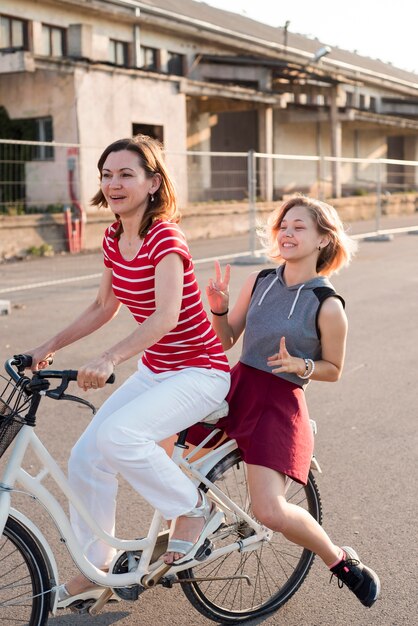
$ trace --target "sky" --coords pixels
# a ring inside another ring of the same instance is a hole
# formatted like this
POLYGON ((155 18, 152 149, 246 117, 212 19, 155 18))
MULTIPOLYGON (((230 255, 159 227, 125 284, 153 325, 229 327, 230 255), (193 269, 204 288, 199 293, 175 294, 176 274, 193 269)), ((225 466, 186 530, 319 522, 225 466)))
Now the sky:
POLYGON ((243 15, 274 27, 282 26, 290 20, 289 31, 318 39, 324 44, 356 52, 361 55, 384 61, 402 69, 418 73, 418 47, 417 42, 418 0, 327 0, 205 0, 206 4, 243 15))

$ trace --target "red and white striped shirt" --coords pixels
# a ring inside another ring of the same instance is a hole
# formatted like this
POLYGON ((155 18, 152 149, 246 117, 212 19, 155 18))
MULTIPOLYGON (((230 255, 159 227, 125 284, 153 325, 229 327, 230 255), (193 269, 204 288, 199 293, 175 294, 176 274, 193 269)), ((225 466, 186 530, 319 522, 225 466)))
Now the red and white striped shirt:
POLYGON ((128 308, 139 325, 155 311, 155 268, 164 256, 173 252, 182 256, 184 269, 184 279, 181 309, 177 326, 156 343, 144 351, 142 358, 144 364, 156 373, 193 367, 230 371, 228 360, 204 310, 191 256, 183 233, 177 224, 159 220, 151 226, 136 257, 128 262, 120 253, 118 241, 114 237, 118 224, 114 223, 106 229, 103 241, 104 265, 112 270, 112 285, 114 293, 118 300, 128 308))

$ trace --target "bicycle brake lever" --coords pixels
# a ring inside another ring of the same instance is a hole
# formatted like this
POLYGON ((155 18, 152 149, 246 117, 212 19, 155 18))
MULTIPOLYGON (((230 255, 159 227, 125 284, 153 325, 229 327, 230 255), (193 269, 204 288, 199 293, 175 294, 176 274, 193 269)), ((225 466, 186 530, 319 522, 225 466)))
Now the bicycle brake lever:
POLYGON ((54 389, 48 390, 46 393, 47 396, 57 400, 62 398, 64 397, 64 393, 67 388, 70 381, 66 376, 63 376, 61 380, 61 384, 57 387, 54 389))
POLYGON ((86 400, 73 395, 64 393, 68 386, 69 382, 73 380, 73 376, 74 372, 68 371, 68 376, 64 375, 61 380, 61 384, 57 387, 55 389, 51 389, 46 392, 45 395, 55 400, 64 399, 77 402, 87 406, 92 410, 93 414, 95 414, 97 410, 95 406, 86 400))
POLYGON ((87 406, 92 410, 93 414, 95 414, 97 410, 95 406, 91 403, 86 400, 70 394, 66 394, 61 391, 58 395, 57 393, 62 385, 56 389, 47 391, 45 395, 54 399, 62 399, 77 402, 87 406))

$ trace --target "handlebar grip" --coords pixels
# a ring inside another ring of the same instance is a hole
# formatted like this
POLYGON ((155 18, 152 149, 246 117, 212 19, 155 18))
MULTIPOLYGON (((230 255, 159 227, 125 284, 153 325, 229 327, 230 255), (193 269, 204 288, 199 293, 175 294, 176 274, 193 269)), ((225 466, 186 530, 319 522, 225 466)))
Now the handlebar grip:
MULTIPOLYGON (((72 381, 76 381, 77 380, 78 372, 77 370, 67 370, 67 376, 68 380, 72 381)), ((115 374, 111 374, 109 378, 106 380, 106 384, 113 384, 115 381, 115 374)))
POLYGON ((12 361, 12 365, 14 365, 22 369, 27 369, 31 367, 32 363, 32 356, 30 355, 20 354, 18 355, 14 355, 12 361))
MULTIPOLYGON (((13 360, 13 364, 22 369, 29 369, 32 365, 33 360, 32 355, 24 354, 20 354, 18 355, 14 355, 13 360)), ((49 365, 53 364, 53 358, 49 357, 46 361, 49 365)))

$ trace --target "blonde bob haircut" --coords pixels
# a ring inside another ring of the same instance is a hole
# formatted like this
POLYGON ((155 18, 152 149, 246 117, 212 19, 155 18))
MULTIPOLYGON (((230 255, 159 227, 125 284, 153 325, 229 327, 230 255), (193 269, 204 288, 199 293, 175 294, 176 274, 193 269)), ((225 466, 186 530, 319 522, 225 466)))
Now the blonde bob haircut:
MULTIPOLYGON (((146 135, 139 134, 131 138, 126 138, 115 141, 104 150, 99 159, 97 165, 101 183, 103 166, 110 153, 126 150, 137 154, 139 163, 148 178, 152 178, 156 174, 161 175, 161 183, 159 188, 153 195, 153 202, 150 198, 137 234, 143 239, 154 221, 160 219, 176 223, 180 221, 180 213, 177 207, 177 199, 174 186, 164 162, 162 146, 158 140, 146 135)), ((91 201, 92 206, 108 208, 108 204, 100 188, 91 201)), ((119 215, 115 214, 119 224, 114 237, 119 238, 123 230, 119 215)))
POLYGON ((337 272, 343 267, 348 265, 357 249, 357 242, 347 235, 343 224, 335 208, 326 203, 303 195, 297 194, 286 201, 269 215, 266 226, 259 228, 259 235, 265 247, 265 252, 271 259, 280 264, 284 261, 279 252, 278 235, 281 224, 288 211, 294 207, 305 207, 308 211, 315 224, 319 234, 327 235, 330 242, 321 249, 318 256, 316 270, 318 274, 327 276, 337 272))

